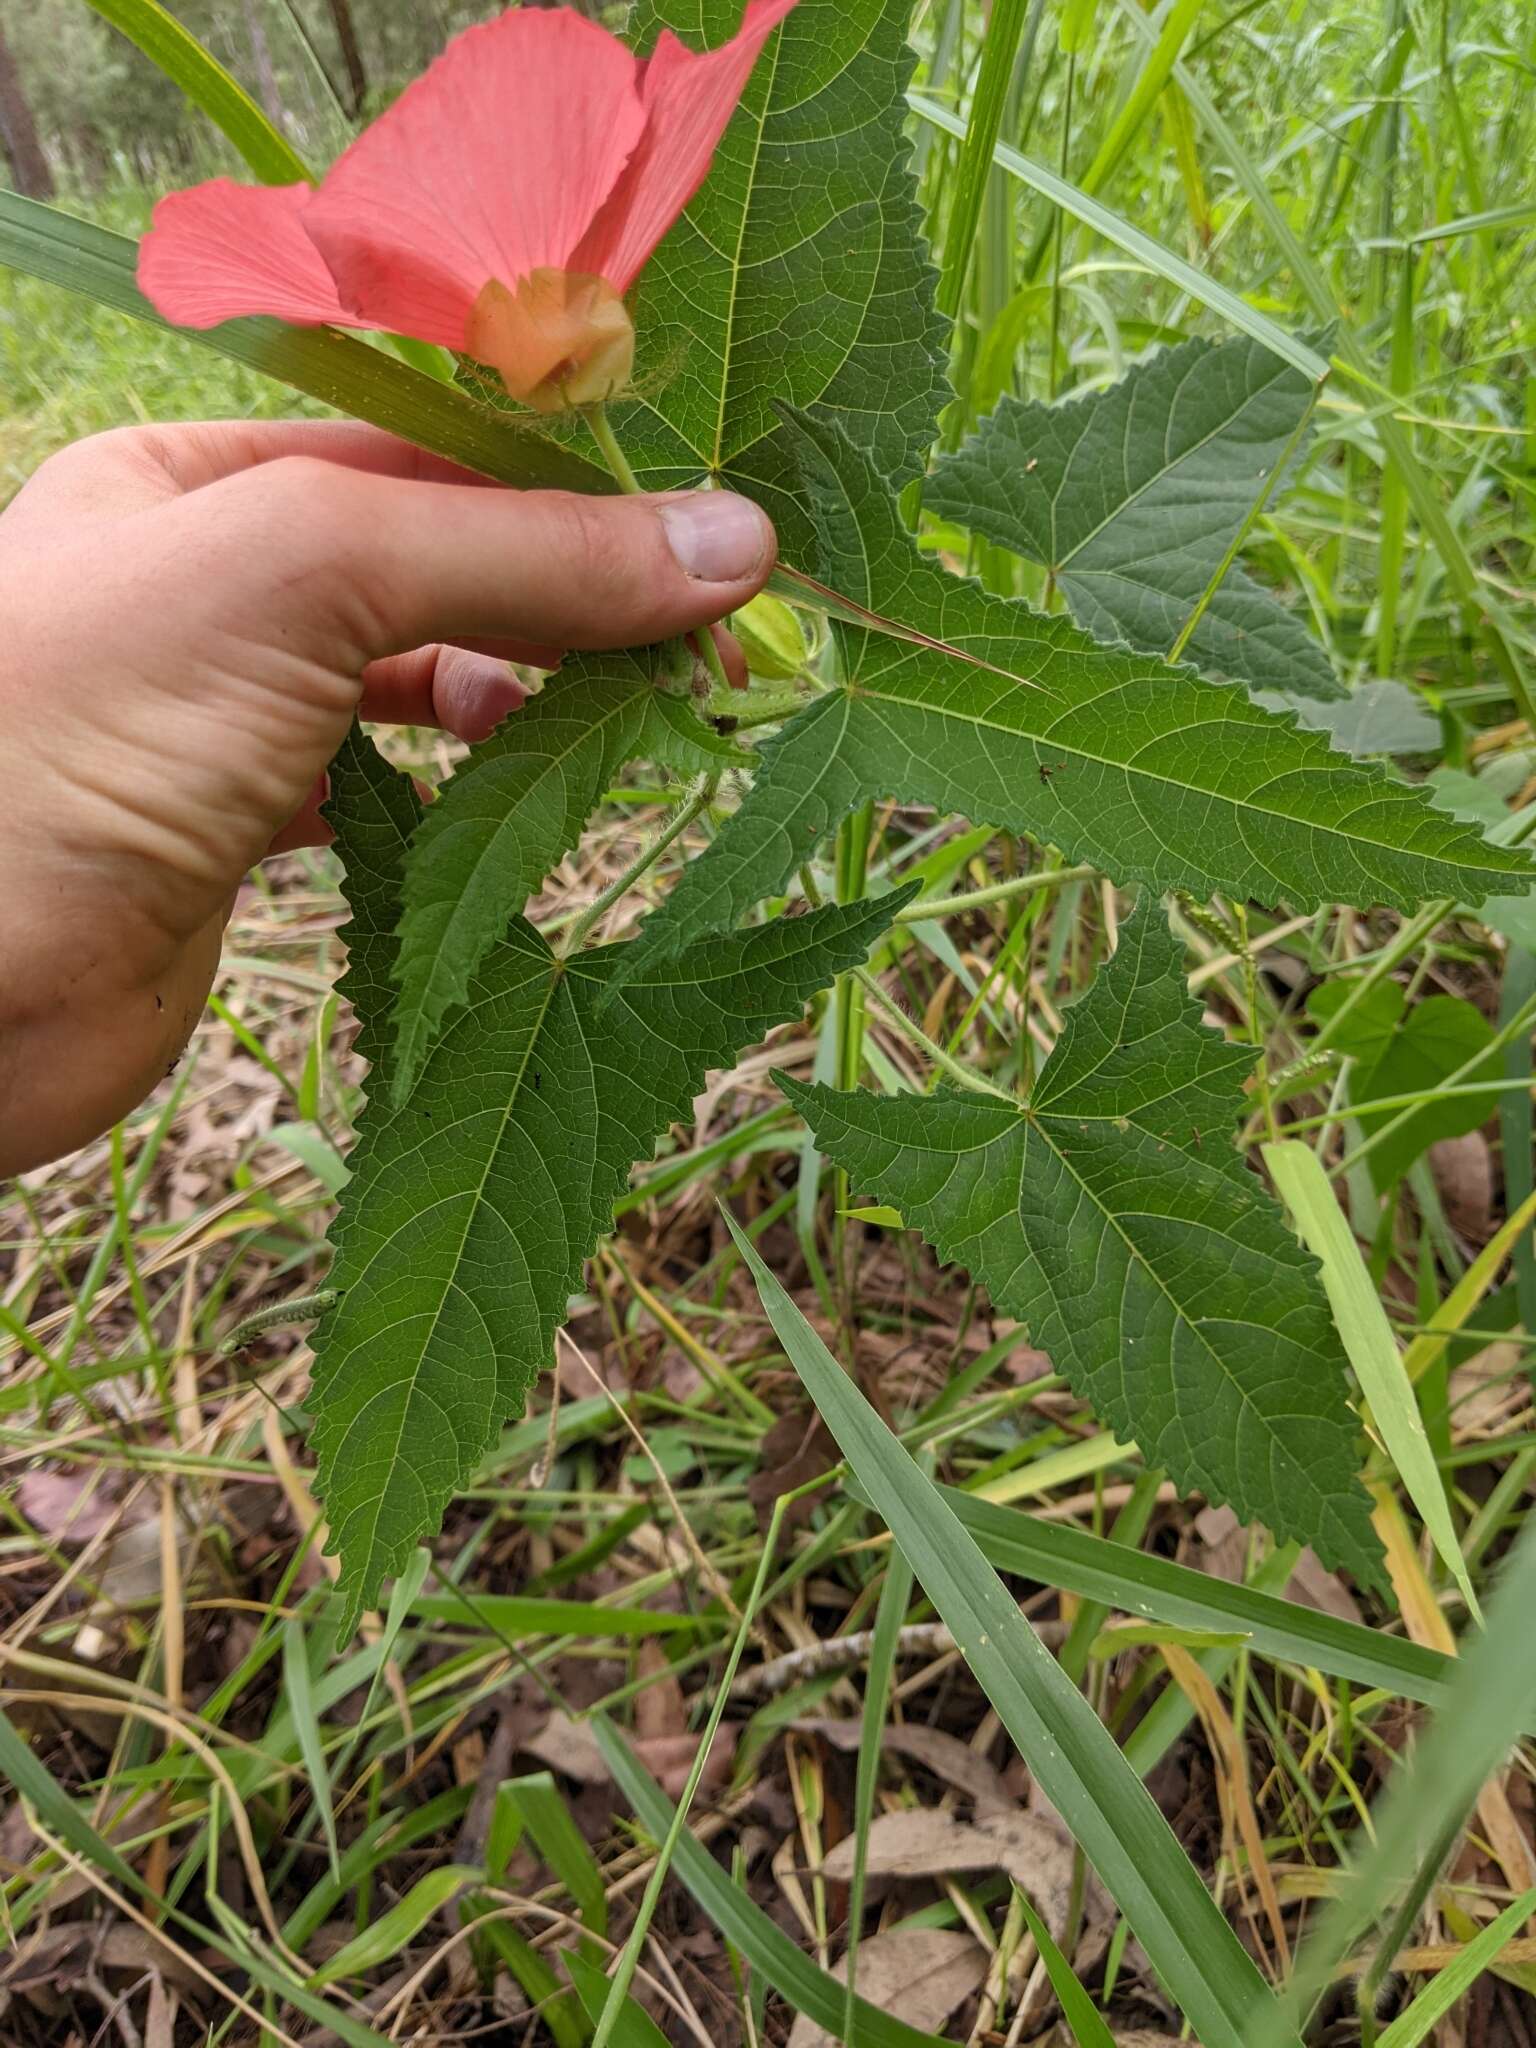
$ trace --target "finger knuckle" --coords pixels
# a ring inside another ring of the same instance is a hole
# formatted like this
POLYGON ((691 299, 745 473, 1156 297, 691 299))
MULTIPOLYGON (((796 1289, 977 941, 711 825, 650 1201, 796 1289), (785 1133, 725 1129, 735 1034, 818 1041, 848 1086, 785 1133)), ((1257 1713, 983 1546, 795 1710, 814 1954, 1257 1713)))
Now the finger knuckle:
POLYGON ((658 560, 652 519, 641 516, 638 505, 571 494, 551 494, 551 536, 557 561, 569 564, 574 591, 583 602, 624 617, 641 637, 663 613, 666 570, 658 560))

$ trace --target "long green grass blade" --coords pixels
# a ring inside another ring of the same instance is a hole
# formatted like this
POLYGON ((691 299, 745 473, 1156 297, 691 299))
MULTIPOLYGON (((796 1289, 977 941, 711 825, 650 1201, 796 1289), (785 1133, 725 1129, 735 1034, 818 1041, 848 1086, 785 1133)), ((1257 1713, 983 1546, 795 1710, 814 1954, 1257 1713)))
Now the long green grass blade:
POLYGON ((536 1635, 632 1638, 696 1628, 695 1618, 666 1611, 603 1605, 537 1596, 477 1594, 471 1600, 453 1593, 419 1594, 411 1601, 410 1612, 419 1618, 475 1626, 510 1636, 536 1635))
POLYGON ((779 1340, 843 1453, 901 1548, 1032 1772, 1117 1902, 1164 1984, 1208 2048, 1247 2048, 1254 2028, 1273 2007, 1268 1990, 1144 1787, 1095 1713, 1048 1652, 932 1483, 889 1431, 821 1342, 734 1220, 726 1218, 779 1340))
POLYGON ((1149 57, 1135 66, 1134 84, 1080 181, 1083 191, 1092 196, 1114 172, 1163 89, 1195 25, 1205 0, 1172 0, 1149 57))
POLYGON ((362 1973, 394 1959, 459 1890, 483 1877, 476 1867, 448 1864, 427 1872, 397 1902, 344 1946, 309 1980, 313 1988, 319 1988, 362 1973))
POLYGON ((292 1615, 283 1627, 283 1685, 297 1731, 302 1761, 325 1838, 332 1877, 339 1878, 340 1859, 323 1732, 315 1705, 305 1632, 301 1619, 292 1615))
POLYGON ((500 1790, 508 1803, 520 1816, 537 1847, 575 1903, 582 1922, 595 1936, 604 1937, 607 1931, 607 1901, 601 1872, 550 1772, 543 1772, 508 1781, 500 1790))
POLYGON ((939 309, 952 316, 957 312, 977 237, 977 230, 989 177, 993 176, 993 156, 1026 17, 1028 0, 995 0, 988 17, 979 70, 945 236, 945 258, 938 291, 939 309))
POLYGON ((158 0, 87 0, 94 11, 131 41, 222 131, 263 184, 282 185, 306 181, 311 174, 308 166, 229 72, 198 41, 158 0))
POLYGON ((1264 1146, 1264 1160, 1305 1244, 1318 1257, 1336 1326, 1369 1405, 1376 1428, 1442 1560, 1459 1587, 1472 1617, 1481 1622, 1481 1613, 1460 1548, 1443 1485, 1402 1356, 1355 1239, 1317 1155, 1306 1144, 1292 1140, 1264 1146))
POLYGON ((1027 1895, 1021 1888, 1018 1894, 1025 1919, 1056 1994, 1066 2024, 1079 2048, 1115 2048, 1114 2037, 1027 1895))
MULTIPOLYGON (((1225 286, 1198 269, 1066 179, 1002 142, 992 152, 996 164, 1146 266, 1151 271, 1257 340, 1319 384, 1328 376, 1329 366, 1319 354, 1225 286)), ((967 132, 965 122, 950 109, 914 90, 907 99, 921 119, 962 140, 967 132)))
MULTIPOLYGON (((820 1968, 740 1889, 694 1836, 686 1830, 676 1839, 672 1868, 718 1930, 790 2005, 852 2048, 945 2048, 941 2041, 857 1999, 854 2030, 843 2035, 845 1988, 820 1968)), ((657 1842, 666 1838, 673 1819, 673 1804, 630 1750, 618 1730, 601 1715, 591 1723, 597 1743, 616 1784, 647 1831, 657 1842)))
POLYGON ((1528 1522, 1507 1562, 1489 1607, 1487 1630, 1473 1637, 1459 1667, 1452 1695, 1410 1761, 1398 1767, 1374 1817, 1375 1837, 1300 1953, 1283 2002, 1256 2027, 1250 2048, 1274 2048, 1293 2041, 1302 2017, 1349 1953, 1402 1889, 1421 1879, 1423 1862, 1452 1841, 1488 1776, 1497 1769, 1525 1724, 1536 1689, 1536 1632, 1530 1618, 1536 1607, 1536 1522, 1528 1522))
MULTIPOLYGON (((1170 1560, 1132 1550, 1090 1533, 980 1500, 957 1489, 941 1488, 943 1498, 991 1564, 998 1570, 1066 1590, 1105 1606, 1176 1626, 1245 1633, 1252 1651, 1439 1708, 1450 1697, 1458 1671, 1455 1660, 1392 1636, 1242 1585, 1222 1581, 1170 1560)), ((1527 1724, 1536 1733, 1535 1710, 1527 1724)))

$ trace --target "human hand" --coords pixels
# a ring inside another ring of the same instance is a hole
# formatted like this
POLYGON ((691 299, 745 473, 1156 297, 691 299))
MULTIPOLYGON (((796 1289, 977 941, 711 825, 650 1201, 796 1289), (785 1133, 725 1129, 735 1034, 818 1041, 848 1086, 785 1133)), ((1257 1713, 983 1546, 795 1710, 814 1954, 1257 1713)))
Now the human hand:
POLYGON ((118 431, 76 444, 43 466, 0 519, 0 583, 7 595, 0 658, 0 748, 7 767, 0 854, 0 1172, 13 1173, 86 1142, 143 1100, 185 1045, 214 978, 224 923, 243 873, 268 852, 325 839, 318 813, 325 769, 353 718, 441 726, 466 739, 481 738, 522 699, 506 660, 552 666, 560 650, 638 645, 701 628, 751 598, 774 562, 772 527, 750 502, 723 492, 606 499, 497 489, 361 424, 233 422, 118 431))

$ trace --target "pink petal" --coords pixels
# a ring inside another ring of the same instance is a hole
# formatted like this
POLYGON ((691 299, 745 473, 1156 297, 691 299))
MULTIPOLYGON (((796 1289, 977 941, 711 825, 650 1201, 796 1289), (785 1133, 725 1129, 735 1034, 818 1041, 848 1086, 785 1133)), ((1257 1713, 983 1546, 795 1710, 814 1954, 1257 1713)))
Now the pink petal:
POLYGON ((705 178, 717 146, 768 36, 797 0, 751 0, 736 37, 702 56, 690 50, 666 30, 645 66, 642 91, 647 123, 642 140, 569 266, 577 272, 601 276, 625 292, 705 178))
POLYGON ((358 324, 339 302, 333 278, 300 223, 314 195, 311 186, 247 187, 222 178, 164 197, 155 207, 152 226, 140 244, 137 278, 142 291, 166 320, 200 330, 239 316, 266 314, 299 324, 358 324))
POLYGON ((644 128, 637 63, 626 47, 598 25, 568 9, 518 8, 466 32, 344 153, 325 180, 306 218, 307 230, 332 272, 343 300, 369 322, 453 348, 463 348, 467 320, 485 285, 494 278, 510 288, 536 269, 568 269, 571 253, 612 189, 644 128))

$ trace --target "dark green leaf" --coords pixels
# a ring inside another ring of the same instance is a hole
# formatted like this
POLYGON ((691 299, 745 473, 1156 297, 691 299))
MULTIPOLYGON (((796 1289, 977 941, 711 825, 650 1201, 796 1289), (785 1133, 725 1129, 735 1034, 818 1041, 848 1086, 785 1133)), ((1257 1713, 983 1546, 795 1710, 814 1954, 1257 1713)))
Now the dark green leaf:
POLYGON ((351 1006, 358 1022, 357 1050, 370 1066, 376 1088, 385 1071, 389 1042, 388 1018, 395 999, 393 976, 406 854, 423 809, 410 779, 390 766, 355 722, 330 768, 330 790, 325 810, 346 875, 346 898, 351 915, 338 934, 346 949, 347 964, 336 988, 351 1006))
POLYGON ((637 947, 637 959, 739 921, 755 901, 780 889, 827 831, 866 797, 895 797, 1030 835, 1123 881, 1295 903, 1379 901, 1407 909, 1428 896, 1479 900, 1509 875, 1532 875, 1528 856, 1491 845, 1382 767, 1344 761, 1323 738, 1254 703, 1244 690, 1130 651, 1103 647, 1069 621, 987 593, 919 556, 871 465, 833 425, 799 419, 799 437, 821 538, 821 577, 874 616, 874 631, 834 620, 844 682, 797 716, 765 747, 752 793, 703 858, 688 868, 637 947))
MULTIPOLYGON (((1313 404, 1316 387, 1303 373, 1245 335, 1217 345, 1198 339, 1158 353, 1105 390, 1051 405, 1006 397, 964 446, 940 461, 924 490, 924 507, 1052 570, 1078 621, 1100 639, 1159 654, 1169 651, 1313 404)), ((1344 694, 1326 654, 1297 618, 1234 566, 1224 577, 1188 644, 1188 657, 1206 673, 1241 680, 1258 689, 1321 698, 1344 694)))
POLYGON ((706 942, 630 984, 597 1014, 622 946, 556 959, 540 935, 520 919, 490 953, 405 1107, 391 1108, 377 1090, 361 1125, 331 1278, 340 1296, 317 1330, 313 1441, 350 1619, 402 1563, 510 1416, 519 1413, 629 1172, 671 1122, 686 1116, 707 1072, 797 1013, 810 993, 865 957, 905 894, 706 942))
POLYGON ((652 660, 644 652, 573 659, 464 763, 423 816, 406 865, 397 977, 400 985, 392 1089, 397 1104, 407 1097, 445 1016, 465 1001, 471 977, 494 941, 556 861, 573 846, 604 787, 623 763, 638 756, 687 772, 741 765, 750 758, 703 726, 687 702, 663 693, 655 685, 652 660))
POLYGON ((1178 952, 1160 919, 1143 913, 1123 927, 1118 952, 1074 1009, 1027 1105, 952 1090, 931 1098, 846 1094, 780 1079, 830 1157, 982 1281, 1113 1429, 1187 1490, 1198 1490, 1370 1579, 1379 1575, 1369 1498, 1357 1481, 1356 1430, 1346 1400, 1346 1364, 1312 1262, 1230 1143, 1251 1054, 1206 1031, 1183 987, 1178 952))
MULTIPOLYGON (((611 409, 626 455, 649 488, 671 487, 710 474, 759 500, 776 520, 785 559, 802 563, 812 544, 790 440, 773 407, 779 399, 833 413, 886 474, 902 482, 921 471, 947 391, 942 365, 946 325, 937 315, 903 132, 912 56, 906 44, 909 0, 856 0, 833 7, 802 3, 767 44, 701 190, 648 265, 634 297, 640 399, 611 409)), ((645 0, 631 27, 637 47, 647 50, 662 27, 712 45, 736 31, 742 0, 645 0)))

